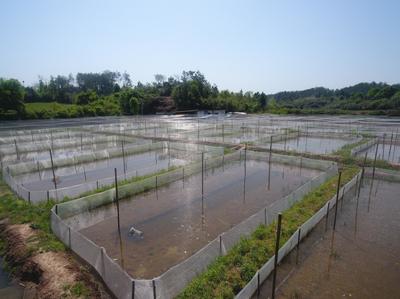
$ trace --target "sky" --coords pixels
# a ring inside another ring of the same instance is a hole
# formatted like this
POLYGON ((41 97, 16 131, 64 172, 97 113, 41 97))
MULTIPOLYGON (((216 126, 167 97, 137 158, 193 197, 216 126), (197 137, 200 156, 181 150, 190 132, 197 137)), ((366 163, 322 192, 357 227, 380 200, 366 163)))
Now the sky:
POLYGON ((375 82, 400 83, 400 1, 338 0, 333 1, 283 0, 236 0, 168 1, 136 0, 1 0, 0 13, 0 77, 20 79, 28 86, 38 81, 38 75, 48 80, 51 75, 66 75, 81 72, 100 72, 104 70, 128 72, 134 82, 149 82, 154 80, 154 74, 179 75, 184 70, 198 70, 221 89, 256 91, 270 93, 286 90, 299 90, 317 86, 340 88, 360 82, 375 82))

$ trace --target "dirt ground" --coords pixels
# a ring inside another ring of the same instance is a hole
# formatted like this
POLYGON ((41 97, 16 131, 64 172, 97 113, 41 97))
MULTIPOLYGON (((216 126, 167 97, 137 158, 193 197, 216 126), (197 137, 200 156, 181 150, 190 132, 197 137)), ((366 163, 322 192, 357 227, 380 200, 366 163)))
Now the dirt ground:
POLYGON ((27 224, 9 224, 6 219, 0 222, 0 236, 5 242, 5 252, 4 259, 9 267, 13 270, 13 275, 25 289, 23 298, 97 298, 105 299, 112 298, 104 287, 94 275, 90 273, 89 268, 79 263, 70 252, 31 252, 29 246, 35 239, 36 232, 27 224))

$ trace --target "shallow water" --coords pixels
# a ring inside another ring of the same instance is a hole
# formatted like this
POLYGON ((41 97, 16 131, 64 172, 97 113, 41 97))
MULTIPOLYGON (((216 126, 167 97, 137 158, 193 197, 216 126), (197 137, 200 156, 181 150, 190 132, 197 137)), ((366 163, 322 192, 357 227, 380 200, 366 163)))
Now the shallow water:
POLYGON ((9 286, 10 280, 8 274, 4 271, 2 267, 3 265, 3 261, 1 257, 0 258, 0 289, 4 288, 8 286, 9 286))
MULTIPOLYGON (((361 194, 357 204, 356 197, 352 196, 350 200, 344 201, 343 209, 339 203, 337 226, 335 233, 331 230, 334 213, 330 212, 330 219, 327 232, 325 229, 325 218, 300 245, 299 258, 299 264, 296 266, 296 259, 297 251, 295 250, 279 265, 277 283, 277 298, 400 298, 400 260, 399 256, 400 248, 400 201, 398 195, 400 191, 400 184, 381 180, 375 180, 370 199, 370 183, 365 184, 361 190, 361 194)), ((259 298, 271 298, 271 276, 262 286, 259 298)))
POLYGON ((330 154, 335 151, 338 150, 345 145, 354 142, 355 140, 348 139, 334 138, 305 137, 298 137, 300 138, 288 139, 289 140, 273 143, 272 149, 275 149, 308 153, 321 154, 330 154))
MULTIPOLYGON (((398 144, 392 144, 392 146, 389 145, 391 144, 387 144, 383 145, 381 142, 378 146, 377 157, 378 160, 384 160, 394 164, 400 164, 400 145, 398 144)), ((374 159, 376 150, 376 145, 374 145, 363 151, 362 151, 356 155, 364 157, 366 152, 367 152, 367 157, 370 159, 374 159)))
MULTIPOLYGON (((124 172, 124 161, 123 156, 109 159, 67 167, 60 167, 55 170, 55 174, 57 178, 57 187, 60 188, 76 185, 91 181, 96 181, 114 176, 114 167, 121 176, 124 172)), ((140 175, 144 175, 173 166, 177 166, 185 164, 184 157, 176 155, 178 153, 172 152, 170 157, 167 150, 157 150, 139 154, 125 156, 125 170, 127 173, 134 172, 140 175)), ((51 169, 49 170, 27 174, 16 177, 16 180, 23 183, 26 188, 33 191, 54 189, 53 177, 51 169)))
MULTIPOLYGON (((322 172, 319 171, 279 164, 271 164, 270 191, 267 187, 268 175, 268 163, 264 162, 248 160, 246 164, 246 181, 244 181, 244 163, 235 162, 216 169, 207 171, 204 186, 204 214, 202 213, 201 174, 191 176, 184 181, 178 181, 164 187, 136 196, 131 200, 123 200, 120 204, 121 231, 123 246, 124 267, 134 278, 152 278, 161 274, 173 266, 190 256, 215 238, 221 233, 229 229, 266 206, 280 199, 322 172), (131 226, 143 232, 145 237, 141 240, 130 237, 128 233, 131 226)), ((106 248, 107 252, 111 257, 120 260, 120 252, 116 213, 114 206, 110 205, 69 220, 75 225, 86 225, 100 221, 96 224, 80 231, 97 244, 106 248)))

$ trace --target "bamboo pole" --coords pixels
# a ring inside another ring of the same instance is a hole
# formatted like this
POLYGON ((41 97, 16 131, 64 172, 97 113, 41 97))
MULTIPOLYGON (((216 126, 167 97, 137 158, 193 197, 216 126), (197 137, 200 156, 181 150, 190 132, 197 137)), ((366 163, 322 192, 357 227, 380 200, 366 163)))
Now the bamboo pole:
POLYGON ((277 272, 278 257, 280 244, 281 229, 282 215, 280 212, 278 215, 278 219, 276 235, 275 251, 274 262, 274 267, 272 285, 272 299, 276 298, 275 297, 276 282, 277 272))
POLYGON ((340 170, 339 173, 337 187, 336 198, 335 207, 334 222, 333 226, 333 230, 337 229, 336 228, 337 213, 338 207, 339 193, 340 189, 341 177, 342 173, 340 170))

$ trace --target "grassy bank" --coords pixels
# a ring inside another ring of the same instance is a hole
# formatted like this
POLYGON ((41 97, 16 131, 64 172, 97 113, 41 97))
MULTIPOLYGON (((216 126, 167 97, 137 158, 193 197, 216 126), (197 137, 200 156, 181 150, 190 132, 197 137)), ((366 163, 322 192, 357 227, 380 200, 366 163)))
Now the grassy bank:
POLYGON ((115 101, 107 101, 101 99, 85 105, 68 104, 64 104, 55 102, 35 103, 25 103, 25 113, 22 118, 29 119, 40 119, 63 118, 73 118, 91 116, 106 116, 121 115, 121 110, 119 102, 115 101))
POLYGON ((64 245, 59 241, 51 231, 50 222, 50 210, 55 204, 53 200, 35 205, 29 204, 28 202, 18 198, 12 193, 10 189, 0 176, 0 219, 7 219, 12 224, 24 224, 29 223, 31 228, 33 228, 37 233, 37 238, 29 244, 31 252, 56 251, 64 251, 65 249, 64 245))
MULTIPOLYGON (((217 258, 208 268, 208 269, 192 281, 178 297, 179 299, 188 298, 233 298, 251 279, 260 267, 272 257, 274 253, 275 235, 276 222, 268 226, 261 225, 254 231, 250 237, 244 238, 227 253, 227 255, 217 258)), ((335 176, 304 197, 304 199, 294 205, 289 209, 283 213, 281 244, 284 244, 297 229, 302 224, 321 208, 325 203, 335 195, 337 180, 337 176, 335 176)), ((359 167, 348 167, 343 170, 342 177, 342 186, 352 179, 359 172, 359 167)))

